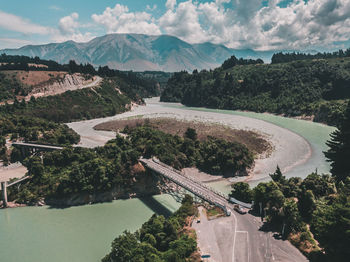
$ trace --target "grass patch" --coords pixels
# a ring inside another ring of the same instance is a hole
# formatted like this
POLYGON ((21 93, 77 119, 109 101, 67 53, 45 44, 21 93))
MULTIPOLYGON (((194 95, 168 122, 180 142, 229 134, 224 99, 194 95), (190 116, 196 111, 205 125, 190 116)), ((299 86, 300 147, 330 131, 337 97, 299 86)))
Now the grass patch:
POLYGON ((220 208, 215 206, 216 207, 213 207, 209 209, 208 208, 206 214, 208 219, 211 220, 209 219, 214 219, 220 217, 225 216, 225 215, 224 211, 220 208))
POLYGON ((294 233, 291 233, 288 238, 289 241, 296 247, 307 257, 311 259, 312 258, 318 253, 322 252, 318 245, 317 241, 314 238, 312 234, 308 228, 307 227, 306 231, 294 233))

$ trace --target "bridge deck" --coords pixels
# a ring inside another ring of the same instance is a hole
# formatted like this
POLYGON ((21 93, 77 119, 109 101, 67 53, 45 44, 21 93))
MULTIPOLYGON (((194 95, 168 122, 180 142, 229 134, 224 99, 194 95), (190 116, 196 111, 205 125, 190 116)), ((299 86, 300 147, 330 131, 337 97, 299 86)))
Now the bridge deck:
POLYGON ((62 150, 63 148, 64 147, 56 146, 49 145, 37 144, 32 143, 18 142, 13 142, 12 145, 15 146, 22 146, 36 148, 52 150, 62 150))
POLYGON ((13 182, 6 185, 6 187, 9 187, 14 185, 23 181, 32 178, 29 176, 25 176, 13 182))
POLYGON ((179 171, 175 170, 171 167, 164 164, 157 160, 153 159, 140 159, 140 161, 146 165, 150 169, 162 175, 166 178, 170 180, 180 186, 184 188, 195 195, 210 203, 218 206, 226 210, 226 207, 228 204, 226 197, 220 193, 215 191, 214 190, 199 182, 182 175, 179 171))

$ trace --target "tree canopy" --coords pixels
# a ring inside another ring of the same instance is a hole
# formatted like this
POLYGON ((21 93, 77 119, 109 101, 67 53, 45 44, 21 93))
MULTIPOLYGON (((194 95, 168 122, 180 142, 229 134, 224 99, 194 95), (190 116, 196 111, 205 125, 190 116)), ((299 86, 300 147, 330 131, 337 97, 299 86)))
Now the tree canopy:
POLYGON ((331 173, 336 177, 337 181, 342 181, 346 179, 346 178, 350 176, 350 116, 350 101, 346 109, 344 118, 341 122, 338 129, 331 134, 331 139, 327 143, 329 150, 325 152, 325 156, 326 156, 329 162, 331 162, 331 173))

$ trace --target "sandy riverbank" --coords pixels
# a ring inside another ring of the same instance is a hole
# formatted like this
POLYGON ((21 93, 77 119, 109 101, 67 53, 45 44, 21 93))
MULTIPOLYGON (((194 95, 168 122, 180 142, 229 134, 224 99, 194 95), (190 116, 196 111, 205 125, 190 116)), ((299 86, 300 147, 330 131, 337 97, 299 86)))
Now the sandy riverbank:
POLYGON ((22 165, 23 164, 17 163, 15 163, 5 167, 0 167, 0 182, 4 181, 8 181, 11 179, 16 178, 20 178, 24 176, 27 172, 27 168, 22 165))
POLYGON ((250 130, 259 133, 273 145, 274 150, 267 158, 257 159, 248 179, 250 181, 260 180, 266 177, 275 170, 278 164, 283 172, 287 172, 294 167, 302 164, 308 160, 312 153, 310 145, 304 138, 289 130, 261 120, 236 115, 232 115, 215 112, 196 111, 184 108, 177 108, 169 107, 168 104, 158 102, 156 99, 147 99, 147 106, 139 106, 128 112, 110 117, 70 123, 68 125, 81 135, 81 139, 80 146, 89 147, 101 146, 109 140, 115 137, 115 133, 106 131, 97 131, 92 128, 101 123, 113 120, 134 117, 172 117, 178 119, 190 121, 196 121, 221 124, 236 129, 250 130))

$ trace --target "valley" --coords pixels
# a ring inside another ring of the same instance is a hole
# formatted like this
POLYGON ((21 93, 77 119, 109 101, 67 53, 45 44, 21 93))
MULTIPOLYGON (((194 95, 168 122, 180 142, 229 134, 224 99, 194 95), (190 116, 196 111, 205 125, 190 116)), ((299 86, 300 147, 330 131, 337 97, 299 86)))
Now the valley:
POLYGON ((343 244, 349 242, 350 214, 349 143, 350 104, 349 81, 350 49, 312 54, 231 49, 223 45, 203 42, 191 44, 174 36, 120 33, 101 36, 84 43, 70 41, 44 45, 31 45, 16 49, 4 49, 0 59, 0 176, 2 196, 0 215, 1 232, 0 243, 2 259, 17 261, 24 257, 29 261, 76 261, 131 262, 202 261, 205 257, 212 261, 302 261, 323 262, 335 257, 338 262, 346 261, 348 251, 343 244), (270 54, 271 64, 263 63, 270 54))

